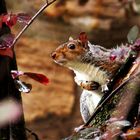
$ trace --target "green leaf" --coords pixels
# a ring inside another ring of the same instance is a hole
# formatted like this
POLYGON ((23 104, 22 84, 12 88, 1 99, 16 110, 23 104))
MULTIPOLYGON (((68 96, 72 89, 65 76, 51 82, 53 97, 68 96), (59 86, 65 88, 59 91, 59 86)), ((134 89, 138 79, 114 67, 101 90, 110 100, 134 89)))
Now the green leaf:
POLYGON ((137 38, 139 33, 139 30, 138 25, 137 27, 136 25, 132 27, 129 32, 127 36, 128 42, 131 44, 133 44, 137 38))

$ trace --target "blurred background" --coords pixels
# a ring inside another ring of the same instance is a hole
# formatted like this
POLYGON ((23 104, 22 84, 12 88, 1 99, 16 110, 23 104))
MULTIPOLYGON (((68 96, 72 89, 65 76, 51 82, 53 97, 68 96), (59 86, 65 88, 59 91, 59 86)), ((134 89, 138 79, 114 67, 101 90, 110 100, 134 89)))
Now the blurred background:
MULTIPOLYGON (((22 79, 28 83, 32 84, 33 88, 30 94, 22 94, 24 111, 25 118, 26 122, 26 126, 34 132, 39 136, 40 140, 59 140, 68 136, 72 133, 73 129, 83 123, 80 115, 79 106, 79 100, 81 91, 76 85, 73 80, 74 74, 69 70, 54 63, 50 56, 51 52, 61 44, 67 41, 70 36, 76 38, 80 32, 84 31, 87 32, 90 42, 96 44, 104 46, 109 48, 118 45, 123 42, 128 41, 126 37, 129 30, 133 25, 140 25, 139 10, 139 5, 140 1, 128 0, 58 0, 44 11, 34 22, 21 38, 16 45, 15 49, 17 58, 18 69, 24 71, 36 72, 45 74, 50 80, 49 86, 44 86, 26 78, 22 79)), ((32 16, 33 16, 46 1, 47 0, 6 0, 8 9, 9 12, 16 13, 27 13, 32 16)), ((18 25, 12 29, 13 34, 17 34, 23 27, 22 25, 18 25)), ((32 139, 31 137, 28 139, 32 139)))

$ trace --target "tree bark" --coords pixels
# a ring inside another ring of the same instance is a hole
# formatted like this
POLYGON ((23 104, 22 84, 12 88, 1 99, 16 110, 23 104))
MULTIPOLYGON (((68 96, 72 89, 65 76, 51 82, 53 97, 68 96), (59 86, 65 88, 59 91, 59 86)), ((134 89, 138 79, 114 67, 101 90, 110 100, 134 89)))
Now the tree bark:
MULTIPOLYGON (((14 54, 14 58, 13 59, 7 56, 0 56, 0 101, 4 99, 10 98, 11 97, 15 99, 15 100, 21 104, 22 104, 21 94, 20 93, 16 88, 13 80, 10 73, 12 69, 13 70, 16 70, 17 68, 16 59, 14 54)), ((0 140, 27 140, 25 130, 24 114, 22 113, 22 114, 18 122, 15 123, 11 122, 6 126, 2 128, 0 128, 0 140)), ((7 13, 6 5, 5 0, 0 0, 0 15, 6 13, 7 13)), ((9 28, 4 24, 3 24, 1 29, 0 27, 0 36, 11 32, 9 28)), ((21 111, 23 112, 23 110, 21 111)))

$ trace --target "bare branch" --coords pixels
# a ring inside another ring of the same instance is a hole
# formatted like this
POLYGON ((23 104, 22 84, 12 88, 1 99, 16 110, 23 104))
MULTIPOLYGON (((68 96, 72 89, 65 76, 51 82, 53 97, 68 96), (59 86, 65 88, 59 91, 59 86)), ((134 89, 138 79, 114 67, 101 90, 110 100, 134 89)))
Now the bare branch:
POLYGON ((10 47, 14 47, 14 46, 19 39, 22 35, 28 28, 33 22, 42 12, 43 11, 49 6, 57 0, 53 0, 49 2, 50 1, 46 0, 46 2, 38 11, 31 19, 28 23, 19 33, 14 40, 12 46, 10 47))
POLYGON ((29 133, 33 136, 34 136, 35 140, 39 140, 38 135, 31 130, 27 128, 26 129, 28 132, 29 133))

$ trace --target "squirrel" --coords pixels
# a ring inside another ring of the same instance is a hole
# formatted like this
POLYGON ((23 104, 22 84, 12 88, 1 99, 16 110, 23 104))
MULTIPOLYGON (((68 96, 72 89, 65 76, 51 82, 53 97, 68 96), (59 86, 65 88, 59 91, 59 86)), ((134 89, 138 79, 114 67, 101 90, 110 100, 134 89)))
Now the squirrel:
POLYGON ((86 123, 93 113, 98 104, 101 100, 104 94, 103 93, 108 90, 108 86, 109 82, 113 79, 113 77, 124 63, 128 56, 130 51, 130 48, 123 44, 119 47, 111 49, 107 49, 101 46, 92 44, 88 41, 87 36, 85 32, 81 32, 78 38, 79 39, 73 39, 71 36, 67 42, 59 46, 51 55, 52 59, 58 64, 67 67, 72 70, 73 70, 76 76, 74 77, 75 81, 79 86, 83 88, 83 91, 80 98, 80 111, 84 122, 86 123))

